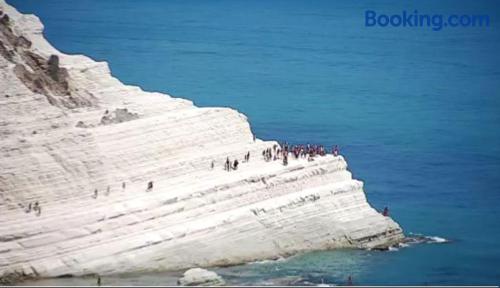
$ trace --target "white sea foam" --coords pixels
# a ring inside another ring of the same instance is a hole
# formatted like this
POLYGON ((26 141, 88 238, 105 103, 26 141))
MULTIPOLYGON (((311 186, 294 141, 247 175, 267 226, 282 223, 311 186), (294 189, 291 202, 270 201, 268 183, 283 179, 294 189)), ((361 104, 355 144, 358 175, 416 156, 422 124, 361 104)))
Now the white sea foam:
POLYGON ((445 238, 437 236, 425 236, 421 234, 413 234, 412 232, 405 243, 399 243, 398 247, 407 247, 415 244, 426 243, 431 244, 438 243, 447 243, 451 242, 451 241, 445 238))
POLYGON ((449 240, 441 237, 435 236, 426 236, 426 239, 428 239, 428 243, 445 243, 450 242, 449 240))
POLYGON ((267 264, 272 263, 281 262, 286 260, 286 258, 282 257, 275 259, 269 259, 254 261, 247 263, 252 265, 255 264, 267 264))

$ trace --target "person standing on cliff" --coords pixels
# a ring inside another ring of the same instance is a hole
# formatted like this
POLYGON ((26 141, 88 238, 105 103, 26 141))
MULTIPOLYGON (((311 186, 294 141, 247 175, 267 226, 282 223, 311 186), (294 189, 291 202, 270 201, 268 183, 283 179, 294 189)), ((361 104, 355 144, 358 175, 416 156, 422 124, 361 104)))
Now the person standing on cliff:
POLYGON ((30 202, 26 211, 26 213, 30 213, 32 209, 32 203, 30 202))
POLYGON ((382 214, 384 215, 382 216, 387 216, 385 217, 389 216, 389 211, 388 207, 385 207, 382 214))
POLYGON ((338 156, 339 152, 338 147, 339 146, 335 145, 332 153, 333 153, 334 156, 338 156))
POLYGON ((38 201, 36 202, 35 203, 33 207, 33 211, 37 212, 37 214, 35 215, 40 216, 41 212, 41 207, 39 205, 38 201))
POLYGON ((347 284, 345 285, 349 286, 353 286, 352 276, 350 275, 349 275, 347 280, 347 284))

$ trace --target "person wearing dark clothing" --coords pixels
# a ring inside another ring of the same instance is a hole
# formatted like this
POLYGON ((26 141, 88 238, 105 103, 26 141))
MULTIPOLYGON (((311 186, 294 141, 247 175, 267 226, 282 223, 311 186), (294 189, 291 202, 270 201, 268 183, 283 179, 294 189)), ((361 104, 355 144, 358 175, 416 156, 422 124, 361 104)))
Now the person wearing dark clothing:
POLYGON ((350 275, 349 274, 347 282, 347 286, 352 286, 353 285, 352 276, 350 275))
POLYGON ((233 169, 236 170, 237 170, 238 165, 238 163, 239 165, 238 160, 234 160, 233 169))
POLYGON ((147 191, 151 191, 153 188, 153 181, 150 181, 148 182, 147 191))
POLYGON ((225 165, 225 170, 230 171, 230 161, 228 157, 227 157, 225 165))
POLYGON ((388 207, 385 207, 382 214, 384 215, 382 216, 387 216, 385 217, 389 216, 389 211, 388 207))
POLYGON ((41 212, 41 207, 39 205, 38 201, 36 202, 35 203, 33 207, 33 211, 37 212, 37 216, 40 216, 41 212))
POLYGON ((30 213, 32 209, 32 203, 30 202, 26 211, 24 212, 29 213, 30 213))
POLYGON ((339 152, 338 147, 336 144, 333 150, 333 154, 334 156, 338 156, 339 152))

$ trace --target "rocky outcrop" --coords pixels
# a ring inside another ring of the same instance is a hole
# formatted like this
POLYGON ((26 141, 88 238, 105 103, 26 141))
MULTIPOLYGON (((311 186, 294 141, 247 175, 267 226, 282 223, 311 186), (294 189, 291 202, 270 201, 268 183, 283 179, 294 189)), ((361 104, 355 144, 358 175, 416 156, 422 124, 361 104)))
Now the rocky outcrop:
POLYGON ((368 205, 361 181, 353 179, 342 156, 327 155, 310 161, 290 158, 287 167, 279 161, 265 161, 261 155, 262 150, 273 147, 277 142, 255 139, 245 116, 230 108, 198 108, 189 101, 158 93, 146 92, 137 87, 125 85, 111 75, 107 65, 79 55, 65 55, 53 48, 43 37, 43 27, 36 16, 19 14, 13 7, 0 0, 1 19, 0 28, 0 275, 20 274, 47 277, 66 275, 107 274, 149 270, 175 270, 194 267, 221 266, 291 255, 297 252, 341 247, 372 248, 388 246, 403 239, 402 229, 391 218, 383 216, 368 205), (241 164, 236 171, 224 171, 226 157, 239 160, 241 164), (241 161, 249 151, 250 161, 241 161))
POLYGON ((183 275, 183 277, 178 280, 178 284, 184 286, 217 286, 224 285, 225 281, 218 275, 214 272, 199 268, 193 268, 186 271, 183 275))
POLYGON ((101 119, 100 125, 106 125, 125 122, 127 121, 134 120, 139 118, 139 115, 136 113, 129 112, 127 108, 122 108, 124 109, 117 108, 111 113, 107 110, 106 109, 105 114, 101 119))
POLYGON ((37 54, 32 47, 32 42, 24 36, 14 32, 15 27, 7 13, 3 13, 0 17, 0 54, 5 59, 15 65, 13 69, 14 73, 23 84, 34 93, 41 94, 47 97, 48 102, 52 105, 68 107, 69 108, 88 106, 92 104, 92 97, 79 95, 78 90, 72 91, 69 86, 67 70, 59 66, 59 56, 54 54, 47 57, 37 54))
POLYGON ((28 274, 24 274, 23 272, 13 271, 15 272, 5 273, 1 275, 0 276, 0 286, 12 286, 24 281, 31 279, 33 279, 38 275, 28 274))

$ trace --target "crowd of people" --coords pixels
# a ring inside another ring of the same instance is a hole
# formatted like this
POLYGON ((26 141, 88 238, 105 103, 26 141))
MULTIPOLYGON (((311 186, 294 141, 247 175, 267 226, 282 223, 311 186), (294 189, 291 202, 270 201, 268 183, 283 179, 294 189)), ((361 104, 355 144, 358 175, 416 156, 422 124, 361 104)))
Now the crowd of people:
MULTIPOLYGON (((288 165, 288 158, 291 154, 295 159, 304 158, 308 159, 308 161, 314 161, 314 156, 324 156, 328 153, 326 148, 322 145, 309 144, 301 145, 290 145, 286 142, 281 145, 274 144, 273 147, 266 149, 262 151, 262 156, 264 160, 268 162, 271 161, 282 160, 283 165, 288 165)), ((224 170, 229 171, 233 170, 237 170, 239 163, 237 159, 231 160, 227 156, 224 166, 224 170)), ((332 147, 331 153, 335 156, 339 156, 339 150, 337 145, 332 147)), ((244 162, 250 162, 250 152, 244 155, 244 162)), ((215 165, 215 161, 212 161, 210 166, 213 171, 215 165)))
MULTIPOLYGON (((308 144, 304 145, 290 145, 286 142, 279 146, 275 144, 272 148, 268 148, 262 151, 262 155, 265 161, 275 161, 281 159, 283 160, 283 165, 287 165, 289 155, 293 156, 295 159, 304 158, 308 159, 308 161, 313 161, 315 156, 326 156, 327 152, 323 145, 308 144)), ((333 146, 331 151, 334 156, 338 156, 339 154, 338 145, 333 146)))
MULTIPOLYGON (((327 153, 327 151, 323 145, 310 144, 302 145, 288 145, 286 142, 283 146, 283 149, 286 154, 291 153, 296 159, 301 158, 306 158, 311 159, 317 156, 325 156, 327 153)), ((331 152, 334 156, 338 156, 339 152, 337 144, 332 148, 331 152)))

